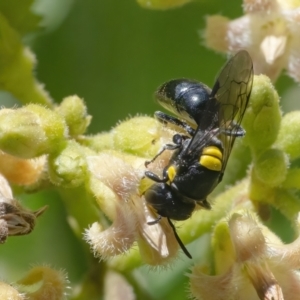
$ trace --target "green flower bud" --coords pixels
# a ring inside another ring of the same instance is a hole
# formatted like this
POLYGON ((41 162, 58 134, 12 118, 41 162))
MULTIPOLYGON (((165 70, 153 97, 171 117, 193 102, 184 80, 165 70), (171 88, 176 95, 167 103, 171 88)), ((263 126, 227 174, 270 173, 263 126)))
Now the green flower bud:
POLYGON ((264 202, 268 201, 268 203, 272 203, 274 199, 275 189, 265 184, 265 183, 258 179, 256 172, 252 169, 251 175, 251 179, 249 189, 249 197, 252 201, 257 202, 264 202))
POLYGON ((59 271, 46 266, 36 266, 29 271, 23 278, 18 281, 18 284, 22 286, 26 291, 26 299, 44 299, 51 300, 64 299, 68 283, 68 278, 64 271, 60 270, 59 271))
POLYGON ((83 145, 97 152, 103 151, 106 150, 113 149, 113 136, 111 132, 103 132, 105 133, 101 133, 91 136, 79 136, 77 139, 78 142, 83 145))
POLYGON ((254 165, 254 171, 258 179, 271 187, 275 187, 281 184, 285 179, 287 172, 289 162, 287 157, 281 150, 275 149, 268 149, 259 156, 254 165))
MULTIPOLYGON (((278 189, 275 194, 273 205, 275 207, 289 220, 290 220, 292 225, 295 226, 295 221, 298 217, 297 216, 299 215, 300 207, 299 198, 294 194, 289 191, 281 189, 278 189)), ((295 230, 299 232, 299 228, 295 230)))
POLYGON ((227 221, 226 223, 223 218, 216 226, 213 233, 212 240, 212 246, 214 251, 214 255, 215 269, 216 275, 227 271, 234 262, 235 258, 234 249, 231 241, 230 234, 227 221))
POLYGON ((149 0, 137 0, 138 4, 142 6, 143 7, 150 9, 156 9, 163 10, 181 6, 191 1, 192 0, 149 0))
POLYGON ((249 104, 243 120, 243 126, 246 130, 246 134, 244 138, 244 142, 251 147, 254 152, 260 151, 269 147, 274 143, 277 137, 280 125, 281 117, 281 113, 279 105, 279 97, 270 80, 267 76, 263 75, 254 76, 253 86, 249 104))
POLYGON ((234 184, 239 180, 245 177, 247 172, 247 167, 251 162, 252 158, 251 157, 251 153, 250 148, 243 144, 242 139, 236 139, 234 146, 230 155, 224 176, 222 180, 214 190, 212 195, 218 195, 221 191, 225 190, 228 186, 234 184))
POLYGON ((83 100, 75 95, 64 98, 61 104, 57 109, 57 112, 63 116, 69 128, 69 133, 71 136, 75 136, 83 134, 85 132, 91 121, 91 116, 87 114, 87 108, 83 100))
POLYGON ((57 151, 61 144, 67 136, 67 128, 64 121, 60 115, 39 105, 31 104, 16 110, 10 109, 2 109, 0 112, 0 148, 4 151, 12 155, 24 158, 31 158, 57 151))
POLYGON ((283 188, 288 189, 300 189, 300 169, 298 168, 291 168, 293 169, 289 169, 285 180, 282 185, 283 188))
POLYGON ((300 155, 300 134, 299 136, 300 128, 300 111, 294 111, 284 115, 284 116, 282 120, 281 126, 277 140, 276 144, 279 148, 283 150, 289 155, 291 160, 297 159, 300 155))
POLYGON ((158 151, 161 146, 159 142, 161 135, 161 126, 155 119, 148 117, 142 116, 138 116, 140 117, 135 117, 123 122, 113 130, 113 137, 114 147, 119 150, 143 157, 153 157, 158 151))
POLYGON ((50 155, 49 158, 49 173, 50 179, 54 184, 62 186, 68 188, 72 187, 76 187, 84 183, 86 177, 87 163, 85 158, 87 154, 93 154, 93 152, 81 146, 77 142, 70 140, 65 148, 58 154, 50 155))

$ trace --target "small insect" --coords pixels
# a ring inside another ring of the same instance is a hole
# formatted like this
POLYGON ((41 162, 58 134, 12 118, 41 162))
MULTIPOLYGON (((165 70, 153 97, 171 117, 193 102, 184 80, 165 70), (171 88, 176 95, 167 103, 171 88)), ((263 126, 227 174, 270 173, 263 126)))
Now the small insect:
POLYGON ((242 136, 246 133, 240 125, 248 103, 252 87, 253 77, 253 67, 251 58, 247 52, 242 50, 230 59, 221 71, 214 85, 212 90, 202 83, 186 79, 176 79, 165 83, 156 91, 156 98, 163 107, 174 113, 177 118, 159 111, 155 113, 155 117, 161 122, 166 124, 170 123, 181 128, 186 134, 174 134, 172 144, 166 144, 162 149, 152 160, 145 163, 146 166, 152 162, 166 150, 174 150, 168 165, 163 169, 162 177, 150 171, 145 171, 145 176, 155 182, 150 188, 145 191, 145 198, 148 204, 155 209, 159 217, 148 224, 156 224, 162 217, 166 217, 174 232, 176 239, 184 252, 190 259, 191 256, 180 239, 171 220, 185 220, 189 218, 197 205, 210 210, 210 205, 207 201, 207 197, 221 180, 236 137, 242 136))

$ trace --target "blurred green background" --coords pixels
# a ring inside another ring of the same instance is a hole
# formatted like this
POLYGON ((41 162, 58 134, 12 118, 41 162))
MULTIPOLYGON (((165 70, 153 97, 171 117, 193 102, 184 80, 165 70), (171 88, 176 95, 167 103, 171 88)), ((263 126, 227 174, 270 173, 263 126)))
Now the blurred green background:
MULTIPOLYGON (((205 26, 205 16, 211 14, 222 14, 230 18, 235 18, 242 15, 241 0, 231 0, 229 6, 227 2, 203 0, 191 3, 181 8, 164 11, 147 10, 139 7, 135 1, 105 0, 80 0, 74 1, 68 0, 69 5, 62 5, 57 1, 58 16, 63 14, 61 10, 65 9, 66 18, 60 22, 54 18, 47 28, 52 31, 37 38, 33 47, 38 59, 37 74, 38 79, 45 84, 47 89, 55 100, 59 102, 64 96, 76 94, 84 98, 93 117, 90 132, 97 132, 110 129, 117 121, 138 113, 145 114, 152 114, 158 107, 153 100, 153 93, 158 86, 169 79, 181 77, 192 78, 202 81, 211 86, 226 57, 219 55, 204 47, 203 42, 200 37, 201 31, 205 26)), ((280 88, 293 82, 286 77, 279 84, 280 88)), ((51 14, 56 14, 54 9, 51 14)))
POLYGON ((57 29, 38 38, 34 46, 38 60, 37 75, 39 79, 46 84, 46 88, 57 102, 64 97, 75 93, 84 98, 93 117, 90 132, 97 132, 110 129, 117 121, 138 113, 145 114, 152 114, 158 107, 153 100, 153 94, 156 88, 165 81, 173 78, 184 77, 199 79, 211 85, 218 71, 225 59, 202 46, 199 34, 205 23, 205 15, 221 12, 232 17, 239 15, 242 11, 240 1, 232 1, 230 8, 224 3, 222 8, 219 1, 201 1, 192 3, 180 9, 175 9, 167 11, 157 11, 147 10, 139 7, 135 1, 105 0, 80 0, 74 1, 69 13, 57 29), (237 11, 231 11, 235 5, 237 11))
MULTIPOLYGON (((211 86, 226 58, 204 47, 202 40, 200 39, 201 31, 205 26, 205 16, 211 14, 222 14, 230 18, 236 18, 242 15, 241 0, 231 0, 229 6, 227 1, 195 1, 181 8, 167 11, 154 11, 143 9, 133 0, 38 0, 33 8, 44 15, 44 28, 36 35, 30 37, 29 43, 38 60, 36 71, 37 78, 45 87, 56 102, 69 95, 76 94, 84 99, 93 118, 89 133, 94 133, 110 130, 118 121, 137 114, 151 114, 159 108, 153 100, 153 93, 158 86, 169 79, 181 77, 198 79, 211 86)), ((65 209, 56 192, 48 191, 33 195, 22 196, 24 205, 35 209, 45 204, 51 205, 49 209, 38 221, 38 225, 33 233, 27 236, 9 238, 7 243, 0 247, 0 275, 9 281, 16 280, 33 264, 45 263, 57 268, 62 268, 67 271, 72 282, 78 280, 86 269, 85 252, 82 245, 73 234, 67 225, 65 209)), ((282 76, 277 85, 281 93, 295 85, 290 78, 282 76)), ((186 287, 179 286, 182 294, 186 294, 186 287)), ((298 100, 292 106, 299 106, 298 100)), ((184 299, 179 294, 177 299, 184 299)))

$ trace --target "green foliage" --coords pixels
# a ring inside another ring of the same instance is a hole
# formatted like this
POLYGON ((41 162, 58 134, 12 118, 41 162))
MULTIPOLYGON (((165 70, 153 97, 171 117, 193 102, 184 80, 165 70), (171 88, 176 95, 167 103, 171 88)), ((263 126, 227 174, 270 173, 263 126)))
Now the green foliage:
POLYGON ((42 19, 41 17, 32 12, 32 6, 35 1, 33 0, 21 0, 23 1, 13 0, 8 1, 4 0, 0 0, 0 10, 1 12, 9 22, 13 28, 17 31, 20 36, 22 36, 30 32, 40 29, 40 23, 42 19))

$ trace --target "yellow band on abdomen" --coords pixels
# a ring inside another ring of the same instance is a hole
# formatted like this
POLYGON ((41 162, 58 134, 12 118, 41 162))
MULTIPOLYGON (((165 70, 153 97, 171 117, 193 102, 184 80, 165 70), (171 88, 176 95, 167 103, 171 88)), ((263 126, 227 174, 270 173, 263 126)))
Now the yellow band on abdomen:
POLYGON ((222 153, 220 149, 218 147, 214 146, 210 146, 203 149, 202 154, 200 157, 199 163, 203 166, 210 170, 217 171, 221 171, 222 167, 222 153))
POLYGON ((222 167, 222 163, 219 159, 212 156, 206 155, 202 155, 200 158, 200 164, 208 169, 215 171, 221 171, 222 167))
POLYGON ((214 146, 209 146, 211 147, 207 147, 203 148, 202 155, 207 155, 215 157, 220 159, 221 161, 222 157, 222 153, 220 149, 218 147, 214 146))

